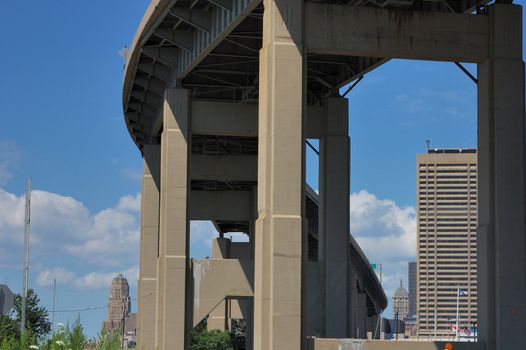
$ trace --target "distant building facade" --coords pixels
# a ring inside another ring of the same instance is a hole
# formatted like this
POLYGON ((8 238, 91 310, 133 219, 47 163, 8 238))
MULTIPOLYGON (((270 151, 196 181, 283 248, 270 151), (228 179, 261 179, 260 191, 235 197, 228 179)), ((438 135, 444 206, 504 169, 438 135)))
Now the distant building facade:
POLYGON ((125 345, 130 345, 135 344, 136 326, 136 314, 131 312, 131 301, 129 293, 129 285, 127 280, 123 275, 119 274, 112 281, 108 303, 108 319, 103 323, 108 332, 118 332, 124 335, 125 345))
POLYGON ((3 315, 7 315, 10 311, 14 305, 14 295, 8 287, 7 285, 0 284, 0 316, 3 315))
POLYGON ((459 326, 461 330, 471 326, 477 321, 477 239, 476 235, 477 221, 477 149, 429 149, 427 154, 417 154, 417 313, 418 333, 421 338, 434 336, 436 323, 438 337, 450 337, 452 333, 451 325, 456 323, 456 304, 458 290, 462 291, 459 304, 459 326))
POLYGON ((409 312, 409 293, 403 285, 402 280, 400 280, 400 284, 399 288, 395 292, 393 298, 393 312, 395 315, 398 314, 397 319, 404 321, 407 316, 409 312))
POLYGON ((417 307, 416 303, 417 297, 417 262, 408 262, 408 281, 409 303, 409 307, 408 316, 415 317, 417 312, 417 307))

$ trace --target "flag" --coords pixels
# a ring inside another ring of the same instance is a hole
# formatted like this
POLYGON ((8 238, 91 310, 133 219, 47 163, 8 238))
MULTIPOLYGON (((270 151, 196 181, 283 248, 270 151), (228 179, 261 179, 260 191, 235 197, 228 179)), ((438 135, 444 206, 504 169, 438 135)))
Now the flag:
POLYGON ((458 331, 458 329, 456 325, 452 324, 450 324, 452 334, 453 333, 457 333, 458 331))
POLYGON ((463 289, 459 289, 459 296, 467 296, 468 294, 467 290, 463 289))
POLYGON ((471 332, 469 328, 469 327, 466 327, 464 331, 464 333, 468 336, 472 335, 471 334, 471 332))

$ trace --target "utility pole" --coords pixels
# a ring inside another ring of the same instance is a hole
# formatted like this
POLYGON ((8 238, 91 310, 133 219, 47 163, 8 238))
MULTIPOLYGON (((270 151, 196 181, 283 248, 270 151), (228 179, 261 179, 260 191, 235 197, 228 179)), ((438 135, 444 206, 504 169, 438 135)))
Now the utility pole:
POLYGON ((29 258, 30 219, 30 211, 31 189, 31 180, 29 177, 27 184, 26 194, 25 201, 25 214, 24 237, 24 245, 25 249, 24 254, 23 281, 22 299, 21 322, 21 334, 23 335, 25 331, 26 323, 26 302, 28 291, 29 258))
POLYGON ((52 324, 52 329, 54 329, 55 325, 55 319, 56 301, 56 279, 54 279, 53 286, 53 299, 52 324))

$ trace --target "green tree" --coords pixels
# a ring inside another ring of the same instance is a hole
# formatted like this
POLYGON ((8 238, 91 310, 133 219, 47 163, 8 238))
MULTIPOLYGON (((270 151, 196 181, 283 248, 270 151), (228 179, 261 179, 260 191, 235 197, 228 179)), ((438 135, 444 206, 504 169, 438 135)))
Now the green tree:
MULTIPOLYGON (((43 306, 39 306, 40 300, 33 289, 28 289, 28 293, 26 303, 26 329, 30 329, 33 334, 40 339, 51 332, 51 323, 48 318, 48 312, 43 306)), ((15 320, 19 326, 21 322, 22 298, 21 295, 16 295, 14 304, 15 316, 15 320)))
POLYGON ((214 330, 207 330, 207 324, 206 319, 198 324, 190 333, 191 343, 191 350, 229 350, 233 349, 232 338, 230 333, 226 331, 214 330))
POLYGON ((36 346, 37 341, 35 335, 29 330, 24 333, 21 339, 16 337, 15 335, 6 336, 0 340, 0 350, 24 350, 31 349, 36 346))
POLYGON ((10 336, 11 337, 5 337, 0 340, 0 350, 12 350, 17 349, 21 346, 18 345, 20 344, 18 340, 14 337, 10 336))
POLYGON ((69 348, 73 350, 80 350, 84 349, 85 344, 87 340, 86 336, 85 336, 83 327, 80 321, 80 317, 78 317, 73 325, 73 327, 70 332, 68 326, 68 338, 69 348))
MULTIPOLYGON (((48 311, 43 307, 39 306, 40 300, 36 294, 32 289, 29 289, 26 304, 26 329, 30 330, 32 335, 38 339, 42 338, 50 332, 51 328, 51 323, 48 319, 48 311)), ((22 299, 20 295, 16 295, 13 309, 9 315, 0 317, 0 338, 14 338, 20 340, 20 331, 22 303, 22 299)))
POLYGON ((58 330, 54 332, 48 340, 46 340, 41 349, 44 350, 62 350, 66 349, 71 350, 83 350, 87 343, 87 339, 84 333, 83 327, 80 322, 80 316, 74 323, 72 329, 69 324, 69 323, 65 326, 62 325, 58 330))
POLYGON ((111 332, 108 332, 104 324, 103 328, 99 336, 95 341, 96 346, 96 350, 121 350, 121 338, 119 333, 115 331, 111 332))
POLYGON ((20 329, 19 330, 19 325, 15 320, 8 316, 4 315, 0 315, 0 341, 4 341, 2 340, 9 338, 14 338, 12 339, 18 338, 19 333, 20 329))

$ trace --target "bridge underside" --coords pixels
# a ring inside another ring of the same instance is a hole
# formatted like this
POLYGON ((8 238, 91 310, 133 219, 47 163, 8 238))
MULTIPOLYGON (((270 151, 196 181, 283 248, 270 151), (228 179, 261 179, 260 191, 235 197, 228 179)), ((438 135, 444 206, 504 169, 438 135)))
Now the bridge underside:
MULTIPOLYGON (((225 0, 156 0, 150 5, 132 45, 125 74, 123 102, 127 126, 145 161, 142 198, 141 249, 138 338, 141 345, 159 349, 188 349, 188 334, 195 322, 225 299, 237 297, 252 300, 248 316, 254 349, 334 349, 353 341, 323 340, 318 338, 364 338, 373 326, 358 324, 360 306, 365 305, 365 314, 372 317, 384 306, 385 296, 375 279, 363 282, 364 277, 374 275, 370 269, 355 269, 368 262, 359 249, 354 251, 349 231, 349 165, 348 106, 339 89, 392 58, 418 59, 477 63, 478 69, 479 228, 478 232, 479 346, 496 350, 526 348, 526 341, 520 331, 526 329, 526 288, 524 71, 522 56, 522 22, 520 6, 505 3, 481 6, 472 1, 426 1, 392 0, 379 1, 225 0), (243 255, 224 254, 217 260, 191 262, 189 258, 189 220, 212 220, 219 232, 246 232, 251 243, 243 255), (305 138, 319 138, 319 195, 315 206, 305 184, 305 138)), ((365 349, 376 349, 378 345, 361 345, 365 349)))

